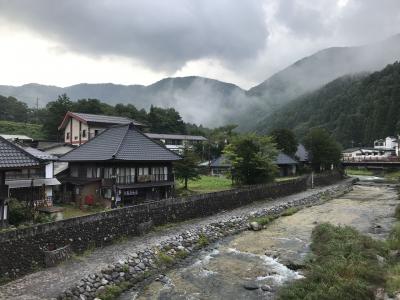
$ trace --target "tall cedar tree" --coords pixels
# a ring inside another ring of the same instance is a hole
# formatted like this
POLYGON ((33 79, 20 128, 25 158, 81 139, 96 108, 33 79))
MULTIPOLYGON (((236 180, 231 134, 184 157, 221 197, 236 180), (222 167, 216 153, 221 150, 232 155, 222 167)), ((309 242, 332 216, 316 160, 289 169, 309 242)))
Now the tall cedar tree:
POLYGON ((298 142, 295 135, 291 130, 283 128, 284 129, 276 129, 271 132, 271 135, 273 139, 276 144, 277 148, 287 155, 292 156, 296 153, 297 149, 298 142))
POLYGON ((318 172, 325 170, 330 170, 332 165, 333 167, 340 165, 341 153, 341 148, 339 144, 332 138, 326 130, 319 128, 314 128, 309 132, 304 141, 305 146, 309 153, 309 157, 311 158, 311 163, 314 170, 318 172))
POLYGON ((200 175, 198 167, 199 160, 196 154, 192 151, 187 148, 185 148, 183 154, 183 158, 179 161, 177 161, 174 165, 175 174, 177 178, 178 179, 184 182, 184 189, 188 189, 188 181, 191 180, 196 180, 200 179, 200 175))
POLYGON ((272 142, 272 138, 267 136, 258 136, 255 134, 247 134, 235 137, 230 144, 225 147, 224 152, 225 156, 232 162, 232 177, 238 184, 253 184, 269 182, 273 180, 277 173, 277 167, 274 163, 277 155, 277 150, 274 143, 272 142))

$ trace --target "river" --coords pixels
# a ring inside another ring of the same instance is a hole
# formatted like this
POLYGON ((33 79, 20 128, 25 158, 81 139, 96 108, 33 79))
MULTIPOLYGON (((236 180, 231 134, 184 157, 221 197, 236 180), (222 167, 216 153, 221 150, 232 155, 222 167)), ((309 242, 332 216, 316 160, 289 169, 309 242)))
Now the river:
POLYGON ((119 300, 175 299, 274 299, 276 292, 283 283, 302 278, 301 266, 309 250, 310 238, 312 230, 318 223, 327 222, 339 225, 349 225, 364 233, 378 239, 385 238, 396 220, 393 217, 395 207, 399 202, 396 189, 392 186, 384 184, 374 184, 377 178, 364 178, 351 192, 316 206, 305 208, 290 216, 280 218, 270 223, 266 229, 259 231, 246 231, 218 242, 200 253, 187 264, 167 272, 163 277, 146 285, 138 291, 129 291, 121 296, 119 300))

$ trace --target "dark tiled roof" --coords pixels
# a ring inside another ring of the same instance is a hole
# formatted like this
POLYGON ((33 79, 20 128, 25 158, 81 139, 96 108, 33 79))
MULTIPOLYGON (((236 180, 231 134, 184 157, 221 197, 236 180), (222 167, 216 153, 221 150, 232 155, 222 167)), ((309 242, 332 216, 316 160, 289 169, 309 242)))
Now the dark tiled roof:
POLYGON ((101 115, 91 114, 85 113, 67 112, 60 126, 59 125, 59 129, 64 128, 67 124, 70 117, 79 119, 80 120, 87 123, 97 123, 113 125, 123 124, 127 124, 132 123, 137 126, 145 126, 139 122, 136 121, 126 117, 115 116, 101 115))
POLYGON ((275 161, 276 164, 279 165, 289 165, 298 164, 298 162, 297 161, 293 159, 289 156, 281 152, 279 152, 277 157, 275 161))
POLYGON ((185 135, 171 134, 166 134, 148 133, 144 133, 149 137, 155 139, 166 139, 185 140, 190 140, 203 141, 207 141, 207 139, 205 137, 201 136, 185 135))
POLYGON ((29 167, 38 166, 40 165, 40 160, 21 148, 1 137, 0 138, 0 169, 8 169, 29 167))
POLYGON ((175 161, 181 159, 180 156, 160 145, 136 129, 134 125, 132 124, 120 125, 111 127, 79 147, 69 152, 60 158, 61 161, 106 161, 110 160, 131 161, 175 161))
POLYGON ((305 148, 303 144, 299 144, 296 151, 295 156, 299 161, 303 162, 307 162, 309 160, 309 156, 308 152, 305 148))
POLYGON ((126 117, 115 116, 101 115, 82 113, 74 113, 76 112, 72 113, 72 114, 79 117, 87 122, 103 123, 116 124, 123 124, 134 123, 134 125, 143 125, 131 119, 126 117))

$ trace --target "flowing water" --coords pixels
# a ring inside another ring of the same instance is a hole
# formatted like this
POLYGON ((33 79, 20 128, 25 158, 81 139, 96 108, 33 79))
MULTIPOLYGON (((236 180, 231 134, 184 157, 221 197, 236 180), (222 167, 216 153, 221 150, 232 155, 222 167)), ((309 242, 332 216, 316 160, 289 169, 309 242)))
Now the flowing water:
POLYGON ((312 229, 319 223, 328 222, 339 225, 348 225, 375 238, 385 238, 394 222, 393 214, 395 207, 398 203, 396 189, 386 185, 377 185, 369 186, 364 184, 354 186, 354 190, 341 197, 332 200, 320 205, 306 208, 290 216, 280 218, 268 225, 267 229, 260 231, 247 231, 226 239, 216 244, 211 248, 201 253, 189 265, 169 271, 161 280, 153 282, 138 291, 131 291, 123 295, 120 299, 127 300, 135 299, 139 300, 150 299, 273 299, 276 291, 283 283, 301 278, 302 274, 300 269, 309 250, 310 237, 312 229))

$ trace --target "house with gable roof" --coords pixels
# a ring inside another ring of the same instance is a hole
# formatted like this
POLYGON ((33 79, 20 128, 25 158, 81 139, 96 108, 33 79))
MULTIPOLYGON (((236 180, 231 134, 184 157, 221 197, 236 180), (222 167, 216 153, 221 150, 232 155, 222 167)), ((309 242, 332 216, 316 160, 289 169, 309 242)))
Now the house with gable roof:
POLYGON ((147 200, 156 200, 171 197, 174 187, 174 175, 172 169, 172 163, 181 159, 179 155, 153 140, 140 131, 134 123, 111 126, 77 148, 62 156, 59 160, 70 163, 66 175, 62 180, 73 193, 74 200, 80 204, 97 202, 109 207, 117 202, 127 205, 140 203, 147 200))

